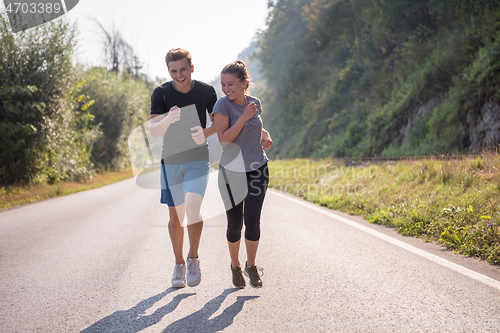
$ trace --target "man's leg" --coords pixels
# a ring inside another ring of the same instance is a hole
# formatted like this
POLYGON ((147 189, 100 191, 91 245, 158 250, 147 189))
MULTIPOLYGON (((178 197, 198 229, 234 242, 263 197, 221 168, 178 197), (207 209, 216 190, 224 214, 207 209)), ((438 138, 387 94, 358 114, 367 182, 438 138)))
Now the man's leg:
POLYGON ((197 286, 201 281, 201 275, 200 262, 198 258, 198 250, 200 242, 203 225, 201 214, 200 215, 201 204, 203 197, 199 194, 188 192, 185 197, 186 212, 188 227, 188 234, 190 242, 190 248, 187 260, 187 282, 188 286, 193 287, 197 286))
POLYGON ((182 191, 182 185, 179 189, 179 185, 174 185, 183 180, 171 172, 175 171, 176 166, 161 164, 161 182, 162 186, 161 193, 161 202, 168 205, 169 211, 169 219, 168 228, 171 241, 176 262, 176 265, 185 263, 183 256, 183 242, 184 232, 183 223, 185 212, 185 207, 183 199, 184 195, 182 191))
POLYGON ((186 210, 188 235, 190 243, 190 248, 188 254, 188 258, 197 258, 200 241, 203 227, 203 219, 200 213, 203 198, 200 194, 188 192, 185 196, 185 204, 186 210))
POLYGON ((203 199, 208 184, 209 170, 208 161, 197 161, 186 164, 186 171, 183 184, 185 196, 184 195, 185 208, 188 227, 188 234, 190 242, 190 249, 188 254, 188 258, 198 258, 198 251, 203 225, 203 218, 200 213, 203 199))
POLYGON ((198 252, 203 226, 203 219, 200 213, 204 194, 206 190, 208 179, 208 161, 197 161, 185 164, 186 168, 183 185, 185 195, 184 198, 188 229, 188 235, 190 243, 190 248, 188 253, 188 257, 186 261, 187 267, 187 282, 188 286, 193 287, 197 286, 201 281, 201 275, 200 262, 198 258, 198 252))
POLYGON ((169 206, 170 219, 169 224, 169 233, 171 241, 176 262, 174 269, 174 273, 172 279, 172 286, 176 288, 180 288, 185 287, 186 283, 186 263, 183 257, 183 245, 184 229, 183 225, 184 215, 184 204, 177 206, 169 206))
POLYGON ((176 264, 185 264, 185 261, 183 257, 183 247, 184 229, 183 225, 185 204, 174 207, 169 207, 170 220, 168 225, 169 233, 171 241, 176 262, 176 264))
POLYGON ((185 211, 184 192, 182 186, 182 175, 179 174, 178 166, 170 165, 162 165, 162 195, 161 202, 168 204, 169 208, 169 224, 168 222, 169 233, 176 263, 172 279, 172 287, 179 288, 185 287, 186 283, 186 270, 187 266, 183 254, 184 223, 185 211))

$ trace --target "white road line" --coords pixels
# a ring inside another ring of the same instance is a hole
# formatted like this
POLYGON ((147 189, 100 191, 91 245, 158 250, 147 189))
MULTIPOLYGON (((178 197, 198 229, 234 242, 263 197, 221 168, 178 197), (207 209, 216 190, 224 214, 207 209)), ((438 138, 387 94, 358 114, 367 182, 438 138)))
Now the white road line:
POLYGON ((494 288, 500 291, 500 282, 494 279, 469 269, 432 254, 389 236, 362 225, 329 211, 319 207, 312 203, 300 199, 296 199, 274 190, 270 190, 269 193, 291 201, 298 204, 323 214, 336 220, 343 223, 390 243, 410 252, 420 256, 433 262, 450 269, 494 288))

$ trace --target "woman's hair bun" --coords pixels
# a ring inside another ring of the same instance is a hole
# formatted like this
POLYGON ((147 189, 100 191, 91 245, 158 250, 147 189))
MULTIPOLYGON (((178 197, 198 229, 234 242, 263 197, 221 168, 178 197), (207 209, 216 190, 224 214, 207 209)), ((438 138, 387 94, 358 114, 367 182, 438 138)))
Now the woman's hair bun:
POLYGON ((237 60, 233 63, 235 63, 244 67, 245 68, 246 68, 246 64, 241 60, 237 60))

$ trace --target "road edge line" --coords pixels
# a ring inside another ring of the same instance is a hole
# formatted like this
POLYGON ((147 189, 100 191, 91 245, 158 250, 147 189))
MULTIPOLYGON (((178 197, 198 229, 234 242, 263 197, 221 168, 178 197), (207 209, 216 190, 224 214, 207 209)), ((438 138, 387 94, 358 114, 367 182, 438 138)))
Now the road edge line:
POLYGON ((500 291, 500 281, 496 280, 477 272, 425 251, 406 243, 355 222, 332 212, 327 211, 313 203, 300 199, 293 198, 288 195, 285 195, 275 190, 271 190, 270 193, 277 196, 291 201, 318 212, 334 219, 378 238, 401 248, 424 258, 473 279, 496 289, 500 291))

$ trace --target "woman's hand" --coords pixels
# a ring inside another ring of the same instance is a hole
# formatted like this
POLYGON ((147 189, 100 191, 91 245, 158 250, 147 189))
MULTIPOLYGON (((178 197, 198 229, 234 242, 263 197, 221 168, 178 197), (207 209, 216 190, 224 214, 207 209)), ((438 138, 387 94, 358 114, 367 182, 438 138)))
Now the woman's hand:
POLYGON ((258 110, 257 106, 255 102, 252 102, 248 104, 248 105, 245 109, 242 115, 243 118, 244 116, 245 121, 246 121, 253 117, 258 111, 258 110))
POLYGON ((264 129, 262 129, 262 137, 261 142, 263 150, 264 149, 268 149, 272 147, 273 142, 271 137, 268 131, 264 129))

